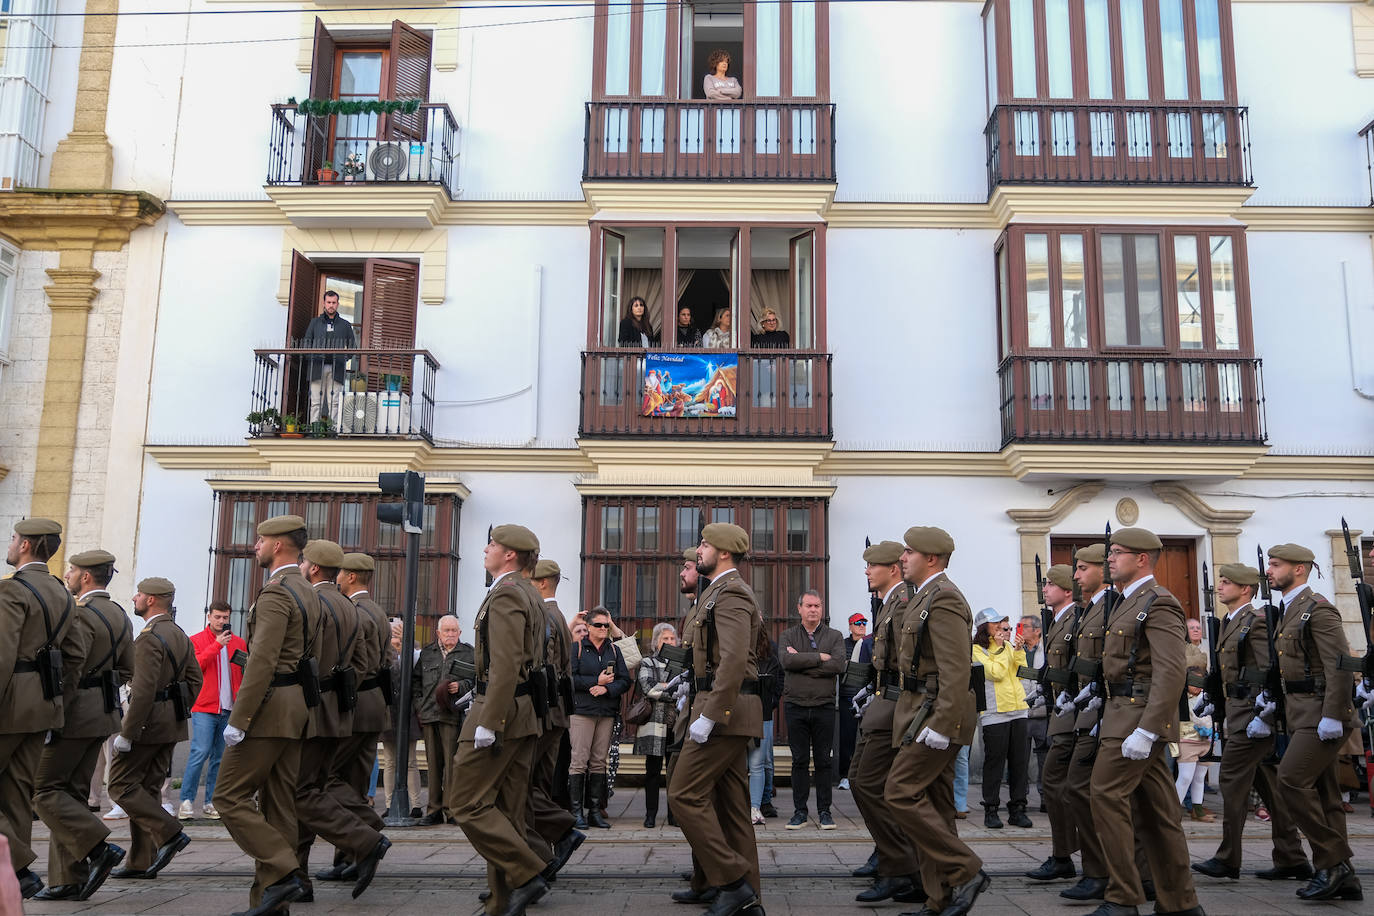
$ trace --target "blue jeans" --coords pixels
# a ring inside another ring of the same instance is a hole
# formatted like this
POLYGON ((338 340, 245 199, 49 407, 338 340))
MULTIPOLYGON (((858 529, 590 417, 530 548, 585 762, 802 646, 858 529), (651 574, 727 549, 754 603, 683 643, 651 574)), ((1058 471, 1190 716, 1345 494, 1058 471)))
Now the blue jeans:
POLYGON ((759 807, 766 802, 771 802, 773 795, 773 746, 774 724, 771 719, 763 723, 763 737, 757 747, 750 750, 748 757, 751 807, 759 807))
POLYGON ((181 801, 194 801, 203 766, 205 769, 205 803, 211 803, 221 760, 225 747, 223 733, 231 715, 227 712, 217 713, 193 712, 191 722, 192 729, 190 750, 180 790, 181 801))
POLYGON ((374 758, 374 765, 371 773, 368 794, 369 799, 375 798, 376 791, 380 770, 380 754, 374 758))
POLYGON ((953 783, 953 792, 956 811, 963 812, 968 811, 967 798, 970 746, 964 745, 960 749, 955 761, 955 773, 953 783))

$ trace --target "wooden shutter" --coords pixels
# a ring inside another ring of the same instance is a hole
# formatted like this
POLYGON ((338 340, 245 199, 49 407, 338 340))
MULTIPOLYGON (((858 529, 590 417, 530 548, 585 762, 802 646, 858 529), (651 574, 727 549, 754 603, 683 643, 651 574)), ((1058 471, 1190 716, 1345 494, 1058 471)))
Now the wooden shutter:
MULTIPOLYGON (((431 37, 397 20, 392 23, 388 81, 391 98, 398 100, 416 99, 426 103, 429 98, 432 41, 431 37)), ((389 135, 391 139, 424 142, 426 134, 426 112, 422 109, 414 114, 395 113, 389 117, 389 135)))
MULTIPOLYGON (((409 350, 414 348, 418 281, 418 264, 377 259, 366 261, 364 284, 365 305, 364 312, 364 348, 372 350, 409 350)), ((410 393, 414 359, 409 356, 387 356, 367 357, 365 370, 369 379, 369 390, 379 390, 385 387, 385 374, 399 374, 405 377, 402 390, 410 393)))
MULTIPOLYGON (((286 331, 286 347, 297 347, 305 335, 310 322, 318 310, 316 302, 319 284, 319 272, 315 265, 298 251, 293 251, 288 309, 288 323, 286 331)), ((304 416, 308 408, 308 373, 304 372, 301 357, 283 356, 281 371, 283 388, 280 411, 283 416, 289 415, 304 416)))
MULTIPOLYGON (((313 99, 328 99, 334 96, 335 61, 337 45, 332 35, 318 16, 315 21, 315 33, 312 57, 309 97, 313 99)), ((303 152, 303 167, 301 179, 303 184, 315 183, 317 176, 317 171, 328 157, 329 135, 329 118, 312 118, 298 118, 298 124, 306 133, 301 140, 303 152)))

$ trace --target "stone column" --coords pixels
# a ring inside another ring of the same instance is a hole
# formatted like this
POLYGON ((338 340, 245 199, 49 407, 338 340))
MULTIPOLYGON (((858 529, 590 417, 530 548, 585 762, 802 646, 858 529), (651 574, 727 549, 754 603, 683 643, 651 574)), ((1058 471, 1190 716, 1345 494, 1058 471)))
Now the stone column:
MULTIPOLYGON (((110 187, 113 170, 113 151, 105 130, 114 45, 118 18, 114 15, 87 15, 84 20, 83 45, 78 64, 77 93, 72 130, 58 145, 52 158, 48 187, 60 189, 105 189, 110 187)), ((115 14, 118 10, 118 0, 87 0, 85 9, 88 14, 115 14)))

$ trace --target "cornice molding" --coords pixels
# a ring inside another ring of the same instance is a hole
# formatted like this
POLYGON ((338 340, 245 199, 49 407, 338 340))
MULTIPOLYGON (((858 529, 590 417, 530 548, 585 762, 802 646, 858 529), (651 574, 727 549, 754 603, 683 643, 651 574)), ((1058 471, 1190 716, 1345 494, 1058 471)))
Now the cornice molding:
POLYGON ((1369 206, 1359 207, 1257 206, 1244 206, 1237 212, 1236 218, 1246 225, 1247 231, 1324 232, 1341 232, 1364 233, 1374 232, 1374 207, 1369 206))
MULTIPOLYGON (((208 477, 206 482, 214 492, 234 493, 239 492, 299 492, 303 490, 318 489, 326 483, 319 478, 310 475, 296 476, 255 475, 238 477, 228 475, 208 477)), ((327 483, 327 491, 337 493, 374 493, 378 492, 377 479, 374 475, 370 477, 351 479, 330 479, 327 483)), ((425 488, 427 493, 455 494, 465 502, 472 493, 460 480, 426 475, 425 488)))
POLYGON ((1253 194, 1255 189, 1248 187, 1209 187, 1082 185, 1078 186, 1018 185, 1003 184, 995 188, 988 202, 988 207, 996 221, 1003 226, 1011 222, 1063 218, 1084 220, 1131 221, 1223 221, 1235 218, 1235 213, 1253 194))
POLYGON ((347 477, 346 469, 357 469, 353 477, 370 477, 375 487, 375 470, 407 469, 438 473, 474 472, 587 473, 596 469, 578 449, 504 448, 453 448, 432 446, 421 440, 295 440, 263 438, 247 440, 243 445, 147 445, 146 452, 163 468, 175 470, 250 471, 309 478, 317 487, 321 480, 347 477), (294 468, 307 469, 296 475, 294 468))
POLYGON ((984 229, 997 230, 1003 227, 986 203, 892 202, 839 201, 832 204, 826 214, 829 228, 913 228, 984 229))
POLYGON ((1341 480, 1374 481, 1374 456, 1308 455, 1285 455, 1265 454, 1242 476, 1246 479, 1341 480))
POLYGON ((1074 486, 1065 491, 1050 507, 1035 509, 1013 509, 1005 512, 1017 525, 1017 534, 1040 536, 1047 535, 1051 529, 1069 515, 1075 508, 1096 498, 1105 488, 1105 483, 1098 481, 1089 481, 1074 486))
POLYGON ((155 223, 166 211, 165 203, 152 195, 139 191, 33 189, 0 193, 0 232, 22 248, 44 250, 82 249, 87 250, 121 250, 128 242, 129 236, 135 229, 155 223))
POLYGON ((332 185, 268 186, 266 192, 290 223, 300 228, 378 228, 433 229, 439 222, 448 202, 447 192, 438 185, 409 185, 378 183, 341 183, 332 185))
POLYGON ((595 214, 680 214, 692 216, 706 216, 718 214, 823 217, 833 201, 836 183, 766 182, 724 182, 635 181, 599 182, 583 181, 582 188, 586 200, 595 214))
POLYGON ((1004 457, 997 452, 861 451, 837 450, 830 453, 819 465, 818 473, 830 476, 945 476, 971 477, 1009 477, 1004 457))
POLYGON ((169 201, 166 207, 184 224, 190 226, 250 226, 290 225, 290 221, 273 200, 247 199, 243 200, 182 199, 169 201))
POLYGON ((1238 537, 1242 532, 1241 524, 1253 515, 1253 510, 1222 510, 1212 507, 1188 487, 1180 483, 1162 481, 1151 484, 1151 489, 1161 501, 1176 506, 1185 516, 1215 537, 1238 537))
POLYGON ((1013 444, 1005 447, 1001 453, 1012 476, 1019 480, 1054 479, 1066 477, 1120 479, 1202 478, 1225 479, 1240 477, 1268 450, 1266 446, 1123 446, 1080 444, 1013 444))

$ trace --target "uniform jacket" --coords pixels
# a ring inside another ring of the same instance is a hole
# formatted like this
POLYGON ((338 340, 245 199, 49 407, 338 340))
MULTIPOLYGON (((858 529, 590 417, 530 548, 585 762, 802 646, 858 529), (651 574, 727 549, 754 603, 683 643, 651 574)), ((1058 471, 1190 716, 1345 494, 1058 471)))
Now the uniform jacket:
MULTIPOLYGON (((192 711, 215 714, 220 713, 219 664, 221 648, 209 626, 190 636, 203 676, 202 687, 192 711)), ((242 683, 242 669, 231 662, 226 666, 230 675, 230 697, 232 701, 242 683)), ((228 654, 231 658, 236 650, 247 652, 247 642, 240 637, 231 634, 227 648, 228 654)))
POLYGON ((694 722, 700 715, 715 723, 712 734, 737 735, 759 738, 763 736, 762 705, 759 695, 740 693, 744 681, 757 682, 758 672, 755 650, 763 623, 754 595, 736 569, 718 575, 704 588, 687 625, 693 648, 693 677, 698 678, 710 676, 713 680, 710 690, 699 690, 692 701, 689 719, 694 722))
MULTIPOLYGON (((1041 644, 1046 667, 1069 671, 1072 661, 1073 635, 1079 619, 1076 606, 1070 603, 1061 617, 1053 621, 1041 644)), ((1064 716, 1053 712, 1056 698, 1061 691, 1068 690, 1067 686, 1046 680, 1044 689, 1046 708, 1051 711, 1047 726, 1047 735, 1051 737, 1060 734, 1065 734, 1074 732, 1076 715, 1071 708, 1064 716)))
POLYGON ((189 638, 168 614, 161 614, 146 625, 134 641, 134 671, 129 701, 120 731, 121 735, 133 744, 168 744, 186 740, 188 736, 188 720, 176 718, 173 702, 169 699, 157 699, 156 694, 181 680, 187 681, 192 698, 198 693, 202 682, 202 674, 189 638))
POLYGON ((542 599, 532 585, 517 572, 512 572, 493 585, 478 610, 475 621, 475 659, 480 691, 476 696, 462 727, 461 741, 472 742, 477 727, 481 726, 508 740, 541 735, 542 727, 529 694, 516 695, 517 687, 525 683, 540 654, 545 618, 542 599))
POLYGON ((359 647, 355 656, 355 663, 361 662, 365 667, 360 670, 358 701, 354 713, 353 726, 355 733, 380 733, 389 727, 388 698, 384 696, 380 686, 363 690, 363 682, 375 679, 383 668, 390 668, 396 654, 391 645, 389 619, 383 610, 370 596, 366 590, 354 594, 353 599, 361 628, 357 642, 359 647))
POLYGON ((341 593, 333 582, 323 582, 313 586, 320 604, 321 624, 315 648, 321 682, 321 703, 309 711, 309 725, 306 737, 346 738, 352 735, 353 712, 340 710, 336 692, 327 689, 334 667, 341 665, 348 666, 359 635, 358 613, 354 604, 341 593))
POLYGON ((1267 624, 1263 611, 1251 602, 1229 619, 1223 618, 1218 643, 1218 659, 1223 682, 1228 691, 1237 685, 1245 687, 1249 690, 1245 698, 1225 697, 1225 723, 1229 736, 1242 735, 1255 714, 1254 701, 1264 683, 1241 682, 1242 670, 1261 679, 1269 667, 1267 624))
POLYGON ((1337 609, 1326 598, 1305 587, 1283 610, 1282 619, 1277 627, 1276 638, 1281 673, 1285 682, 1314 678, 1317 682, 1316 693, 1288 692, 1286 698, 1287 725, 1290 732, 1305 728, 1316 728, 1322 717, 1332 718, 1344 723, 1347 732, 1358 725, 1353 705, 1353 673, 1339 670, 1338 659, 1350 654, 1349 644, 1337 609), (1303 635, 1302 615, 1310 615, 1303 635))
POLYGON ((120 731, 122 712, 118 705, 111 713, 105 711, 103 690, 98 686, 86 688, 79 687, 80 678, 99 678, 105 671, 114 670, 120 683, 127 683, 133 678, 135 655, 132 627, 124 610, 109 598, 107 593, 89 593, 76 603, 90 633, 91 640, 84 662, 74 677, 68 677, 64 686, 64 724, 61 732, 64 738, 103 738, 120 731), (112 645, 110 635, 112 631, 116 639, 112 645))
POLYGON ((1170 742, 1178 740, 1179 703, 1185 689, 1187 634, 1185 613, 1176 598, 1155 580, 1142 586, 1116 606, 1108 620, 1103 652, 1103 674, 1108 686, 1126 681, 1129 658, 1139 630, 1133 695, 1105 697, 1099 737, 1125 739, 1138 727, 1170 742), (1138 626, 1138 616, 1149 604, 1143 626, 1138 626))
MULTIPOLYGON (((556 676, 560 682, 565 678, 571 679, 571 633, 565 618, 554 598, 544 599, 543 604, 546 616, 545 633, 545 663, 553 666, 556 676)), ((551 704, 548 726, 556 728, 568 728, 571 709, 564 709, 560 690, 555 690, 556 695, 551 704)))
MULTIPOLYGON (((1103 592, 1082 614, 1078 627, 1077 653, 1075 658, 1091 661, 1101 661, 1106 634, 1105 603, 1107 592, 1103 592)), ((1100 722, 1102 715, 1101 708, 1093 710, 1084 710, 1076 714, 1075 728, 1086 733, 1100 722)), ((1087 679, 1080 675, 1078 681, 1080 688, 1087 685, 1087 679)))
POLYGON ((977 718, 975 697, 969 686, 969 672, 972 658, 971 613, 966 599, 945 573, 941 572, 918 590, 907 606, 902 623, 897 654, 897 669, 903 676, 910 676, 918 631, 926 627, 919 658, 916 662, 916 676, 925 682, 925 693, 903 690, 894 713, 893 745, 899 747, 906 731, 931 690, 935 690, 934 708, 925 725, 960 746, 972 743, 977 718))
MULTIPOLYGON (((16 662, 33 660, 48 640, 44 612, 31 592, 18 582, 0 579, 0 734, 24 734, 62 728, 64 720, 64 697, 44 700, 39 672, 14 672, 16 662)), ((91 639, 89 628, 81 623, 71 596, 64 583, 50 574, 45 566, 35 563, 18 570, 13 579, 22 579, 44 596, 53 630, 53 643, 62 653, 64 660, 64 681, 70 679, 65 670, 79 668, 86 656, 91 639), (63 621, 63 615, 70 604, 72 609, 63 621)))
MULTIPOLYGON (((453 680, 450 666, 452 661, 474 662, 474 649, 470 644, 460 642, 446 655, 436 640, 423 648, 412 672, 412 696, 413 706, 422 725, 441 723, 455 725, 460 724, 461 716, 447 703, 439 703, 436 697, 436 691, 442 681, 453 680)), ((454 697, 460 697, 472 684, 462 687, 454 697)))
MULTIPOLYGON (((877 674, 879 685, 886 683, 890 677, 900 687, 900 676, 897 669, 897 649, 907 600, 910 595, 906 583, 899 583, 886 598, 875 618, 871 639, 871 661, 877 674)), ((861 728, 866 733, 876 731, 891 731, 897 701, 884 697, 884 691, 880 690, 865 710, 861 722, 861 728)))
POLYGON ((318 596, 293 563, 270 576, 247 615, 246 630, 249 657, 229 724, 247 733, 249 738, 304 738, 308 717, 301 687, 297 684, 273 687, 273 678, 294 673, 304 653, 307 632, 313 641, 317 640, 321 613, 318 596))
POLYGON ((803 625, 799 623, 784 631, 779 640, 780 661, 786 673, 783 694, 784 702, 803 707, 832 706, 835 701, 837 678, 844 670, 847 659, 842 634, 822 623, 818 625, 814 634, 815 648, 803 625), (830 655, 829 661, 819 658, 823 653, 830 655), (797 651, 789 653, 789 647, 797 651))

